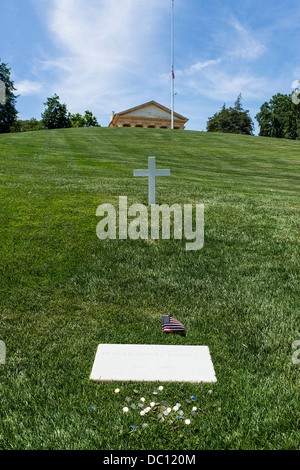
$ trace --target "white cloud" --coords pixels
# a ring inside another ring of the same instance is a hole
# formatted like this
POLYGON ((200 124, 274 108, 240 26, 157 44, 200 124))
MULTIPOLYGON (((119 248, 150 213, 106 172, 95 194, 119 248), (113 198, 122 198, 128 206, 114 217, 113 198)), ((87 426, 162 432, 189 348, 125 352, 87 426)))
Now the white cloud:
POLYGON ((215 73, 209 72, 205 77, 205 83, 197 87, 197 82, 193 82, 194 88, 199 92, 201 92, 212 99, 219 100, 231 100, 237 97, 239 93, 242 93, 243 97, 249 99, 258 97, 261 93, 261 92, 266 90, 268 83, 266 79, 262 77, 258 77, 250 73, 245 72, 238 74, 234 74, 224 71, 219 70, 215 73))
POLYGON ((222 29, 215 34, 214 39, 215 43, 218 47, 219 56, 217 59, 199 60, 184 69, 176 72, 178 87, 186 94, 190 93, 192 89, 195 96, 200 94, 207 99, 218 101, 234 101, 241 92, 244 99, 253 100, 262 98, 268 88, 272 89, 276 89, 275 80, 270 84, 267 78, 255 68, 255 60, 259 59, 267 50, 265 45, 256 37, 258 33, 254 33, 247 29, 235 18, 231 17, 226 23, 226 29, 222 29))
POLYGON ((213 59, 201 62, 202 61, 199 61, 196 63, 190 66, 184 73, 191 74, 198 72, 208 67, 219 64, 222 60, 221 58, 217 59, 213 59))
POLYGON ((229 41, 231 51, 228 53, 233 57, 242 59, 247 60, 254 60, 262 56, 266 52, 267 48, 257 37, 258 34, 257 31, 255 33, 244 27, 241 24, 237 19, 233 18, 231 21, 231 24, 237 34, 233 36, 231 41, 229 41))
MULTIPOLYGON (((41 64, 41 68, 48 71, 56 77, 51 85, 51 93, 57 93, 63 101, 67 103, 71 112, 78 111, 92 107, 109 114, 116 107, 128 107, 135 105, 138 93, 143 93, 146 88, 151 76, 160 61, 159 32, 165 12, 169 13, 169 6, 159 0, 138 0, 108 0, 89 0, 87 4, 86 0, 54 0, 49 3, 41 3, 45 20, 53 42, 57 49, 57 55, 45 59, 41 64)), ((149 96, 149 100, 156 97, 149 96)))
POLYGON ((28 80, 23 80, 14 84, 17 93, 22 96, 35 95, 37 95, 41 92, 42 88, 42 84, 39 82, 28 80))

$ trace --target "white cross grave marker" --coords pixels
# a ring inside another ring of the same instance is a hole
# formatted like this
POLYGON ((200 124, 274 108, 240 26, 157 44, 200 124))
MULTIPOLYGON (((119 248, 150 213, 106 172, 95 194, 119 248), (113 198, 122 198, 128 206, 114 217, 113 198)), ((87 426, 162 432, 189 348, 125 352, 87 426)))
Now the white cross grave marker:
POLYGON ((5 100, 6 102, 5 97, 6 91, 5 84, 4 82, 0 80, 0 105, 5 105, 5 100))
POLYGON ((154 205, 156 204, 155 199, 155 194, 156 190, 155 179, 158 176, 170 176, 170 170, 168 169, 162 169, 160 170, 156 169, 155 158, 156 157, 148 157, 148 170, 134 170, 134 177, 148 177, 149 194, 148 197, 149 202, 147 203, 150 205, 154 205))

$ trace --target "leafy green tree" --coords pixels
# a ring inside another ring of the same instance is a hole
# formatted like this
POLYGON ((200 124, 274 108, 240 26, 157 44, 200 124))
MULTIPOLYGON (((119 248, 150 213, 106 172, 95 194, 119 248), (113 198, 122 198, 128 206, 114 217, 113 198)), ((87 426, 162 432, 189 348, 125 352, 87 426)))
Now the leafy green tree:
POLYGON ((235 103, 234 108, 226 108, 225 103, 220 111, 216 113, 208 119, 207 126, 207 132, 219 132, 239 134, 253 135, 254 125, 250 116, 248 110, 244 110, 241 105, 242 98, 240 94, 235 103))
POLYGON ((43 126, 43 121, 38 121, 37 119, 33 118, 29 119, 31 120, 18 120, 17 123, 19 126, 19 131, 23 132, 32 131, 41 130, 43 126))
POLYGON ((1 62, 0 58, 0 80, 5 83, 6 96, 5 104, 0 104, 0 133, 5 133, 10 132, 10 129, 16 121, 18 113, 15 106, 17 97, 14 93, 15 90, 14 83, 10 78, 10 70, 6 64, 1 62))
POLYGON ((70 115, 67 111, 66 104, 62 104, 59 102, 59 98, 56 94, 52 97, 47 99, 47 101, 43 104, 47 107, 42 115, 41 114, 44 125, 50 129, 66 128, 71 127, 71 122, 70 115))
POLYGON ((294 139, 300 139, 300 104, 293 103, 292 94, 288 95, 278 93, 271 98, 268 102, 263 103, 258 114, 255 117, 259 123, 260 129, 259 135, 261 136, 294 139))
POLYGON ((71 125, 73 127, 84 127, 85 123, 85 119, 84 118, 80 113, 75 113, 77 114, 72 114, 70 115, 71 125))
POLYGON ((74 114, 70 115, 71 123, 72 127, 85 127, 83 126, 94 127, 99 126, 99 125, 96 118, 91 111, 85 111, 85 115, 83 116, 79 113, 74 114))
POLYGON ((85 117, 84 115, 85 125, 87 126, 94 127, 98 127, 99 125, 97 119, 93 114, 92 112, 87 110, 86 112, 85 110, 85 117))

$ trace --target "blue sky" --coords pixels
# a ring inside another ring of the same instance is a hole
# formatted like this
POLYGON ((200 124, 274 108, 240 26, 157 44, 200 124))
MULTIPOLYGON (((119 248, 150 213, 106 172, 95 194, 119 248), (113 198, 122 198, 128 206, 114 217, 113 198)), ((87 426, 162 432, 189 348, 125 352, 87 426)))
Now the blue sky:
MULTIPOLYGON (((0 59, 9 65, 18 94, 17 107, 20 119, 41 118, 46 98, 58 94, 71 113, 83 113, 87 109, 92 111, 102 126, 108 126, 111 111, 118 112, 154 99, 167 107, 171 108, 171 0, 0 0, 0 59)), ((205 130, 207 119, 221 109, 222 105, 232 106, 240 92, 243 98, 242 106, 248 110, 255 123, 255 134, 260 131, 254 118, 261 105, 277 93, 291 93, 296 81, 300 79, 300 0, 174 0, 175 18, 175 111, 189 118, 187 130, 205 130)))

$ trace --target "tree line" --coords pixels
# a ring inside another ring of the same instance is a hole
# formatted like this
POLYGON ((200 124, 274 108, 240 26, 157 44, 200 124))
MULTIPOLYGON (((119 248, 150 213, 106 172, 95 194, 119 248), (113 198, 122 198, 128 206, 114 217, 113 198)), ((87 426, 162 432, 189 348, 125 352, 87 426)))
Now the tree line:
MULTIPOLYGON (((4 104, 0 104, 0 132, 11 132, 35 130, 46 128, 50 129, 72 127, 99 126, 96 118, 91 111, 86 111, 83 116, 79 113, 73 114, 69 113, 65 104, 60 103, 59 98, 56 94, 52 97, 48 98, 44 104, 46 107, 40 121, 34 118, 22 121, 17 119, 16 101, 17 97, 14 93, 15 89, 14 84, 10 77, 10 68, 0 60, 0 80, 5 83, 6 95, 6 100, 4 104)), ((275 95, 267 102, 263 103, 255 117, 260 127, 259 136, 293 139, 300 139, 300 98, 293 99, 294 94, 299 95, 298 89, 289 95, 279 93, 275 95)), ((210 132, 216 132, 253 135, 254 131, 254 125, 248 110, 244 110, 241 103, 243 98, 240 93, 233 107, 227 108, 225 103, 219 112, 208 118, 206 130, 210 132)))
MULTIPOLYGON (((255 117, 260 127, 259 136, 291 139, 296 140, 300 140, 300 107, 299 98, 293 100, 293 96, 298 95, 298 89, 289 95, 279 93, 273 96, 269 101, 264 103, 255 117)), ((225 103, 221 110, 208 119, 207 128, 207 132, 218 132, 253 135, 254 129, 254 124, 249 114, 249 111, 242 108, 241 103, 242 98, 240 94, 233 108, 226 108, 225 103)))
POLYGON ((87 110, 83 116, 80 113, 72 114, 68 112, 66 104, 60 103, 58 95, 54 94, 54 96, 46 99, 44 112, 41 115, 41 121, 34 118, 27 120, 21 120, 17 119, 16 101, 18 97, 14 93, 16 89, 13 82, 10 77, 10 69, 7 64, 0 62, 0 79, 5 85, 5 103, 0 104, 0 133, 17 132, 32 131, 46 129, 52 129, 76 127, 96 127, 100 126, 96 118, 91 111, 87 110))

